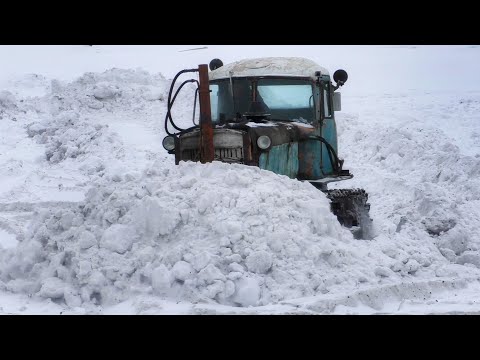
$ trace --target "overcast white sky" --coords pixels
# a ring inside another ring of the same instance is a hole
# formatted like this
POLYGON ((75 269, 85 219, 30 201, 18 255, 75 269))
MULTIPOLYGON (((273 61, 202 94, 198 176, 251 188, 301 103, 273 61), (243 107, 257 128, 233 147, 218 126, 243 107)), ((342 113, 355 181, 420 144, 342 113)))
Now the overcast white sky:
POLYGON ((378 93, 418 90, 425 91, 462 90, 480 90, 480 46, 368 46, 356 45, 352 46, 260 45, 97 45, 91 47, 80 45, 2 45, 0 49, 0 86, 6 88, 6 80, 30 73, 37 73, 48 77, 68 80, 89 71, 103 71, 112 67, 125 68, 142 68, 152 72, 161 72, 170 79, 178 71, 184 68, 196 67, 199 63, 207 63, 214 57, 220 58, 226 63, 249 57, 282 56, 297 56, 310 58, 332 72, 339 68, 345 69, 349 74, 349 81, 342 91, 347 94, 378 93), (206 46, 209 49, 181 52, 182 50, 206 46))

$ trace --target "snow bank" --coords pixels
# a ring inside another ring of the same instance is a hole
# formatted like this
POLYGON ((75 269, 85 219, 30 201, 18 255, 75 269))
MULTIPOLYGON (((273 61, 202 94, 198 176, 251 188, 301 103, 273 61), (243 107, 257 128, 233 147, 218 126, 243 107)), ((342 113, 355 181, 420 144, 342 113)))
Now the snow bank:
MULTIPOLYGON (((161 74, 150 74, 141 70, 130 70, 112 69, 100 74, 88 73, 68 84, 54 79, 46 85, 44 77, 29 75, 16 82, 15 93, 4 91, 0 94, 0 179, 3 185, 0 190, 0 201, 13 202, 45 201, 82 199, 85 185, 92 179, 125 171, 125 163, 130 171, 143 169, 146 161, 167 156, 162 151, 160 134, 155 134, 160 127, 164 113, 164 98, 170 84, 161 74), (123 135, 135 137, 144 143, 142 152, 123 143, 123 135), (25 96, 33 86, 38 86, 43 83, 46 93, 35 97, 25 96), (149 120, 156 125, 147 129, 142 128, 149 120), (146 140, 145 133, 150 136, 146 140)), ((182 114, 180 107, 175 114, 182 114)), ((179 102, 183 101, 183 97, 179 95, 179 102)))
MULTIPOLYGON (((364 186, 368 192, 372 206, 371 213, 376 225, 379 241, 404 244, 409 240, 421 252, 420 247, 435 245, 447 261, 480 268, 480 147, 475 135, 480 131, 478 116, 480 105, 477 94, 434 94, 418 93, 411 96, 396 96, 380 97, 371 103, 365 103, 362 98, 353 99, 351 106, 360 110, 358 116, 343 113, 339 121, 339 140, 346 167, 351 169, 356 176, 347 186, 364 186)), ((425 248, 424 254, 433 253, 425 248)))
MULTIPOLYGON (((352 98, 347 105, 360 113, 342 113, 338 122, 340 155, 346 158, 345 166, 353 171, 355 178, 337 186, 365 188, 369 194, 376 236, 372 241, 355 241, 330 213, 328 201, 323 194, 309 185, 251 167, 216 163, 205 165, 187 163, 175 167, 173 158, 161 149, 166 94, 169 84, 161 75, 152 75, 142 71, 113 69, 101 74, 88 73, 71 83, 51 82, 45 96, 28 98, 18 93, 0 93, 0 172, 2 184, 12 188, 0 197, 0 222, 8 232, 7 249, 0 249, 0 289, 39 296, 71 307, 116 304, 137 295, 187 302, 244 307, 272 304, 315 296, 313 308, 332 312, 337 305, 364 302, 380 310, 387 299, 407 297, 412 292, 406 284, 415 282, 415 290, 421 296, 447 279, 474 278, 480 276, 479 208, 478 105, 475 95, 448 96, 440 101, 438 97, 381 96, 370 103, 363 98, 352 98), (60 189, 40 204, 34 201, 44 188, 68 186, 86 194, 84 200, 76 204, 59 202, 60 189), (12 233, 21 231, 20 220, 27 210, 35 213, 27 232, 12 242, 12 233), (4 215, 5 211, 19 211, 20 215, 4 215), (469 131, 456 131, 455 123, 469 131), (320 305, 323 298, 329 305, 320 305)), ((181 94, 174 110, 180 123, 190 123, 191 99, 181 94)), ((45 85, 41 77, 31 77, 31 81, 45 85)))
POLYGON ((22 291, 54 299, 62 298, 72 307, 83 303, 112 304, 126 299, 134 293, 152 293, 172 299, 196 302, 201 301, 240 306, 260 305, 285 299, 312 295, 326 291, 332 285, 340 283, 353 285, 364 278, 371 277, 374 270, 357 251, 351 234, 340 226, 329 210, 329 203, 323 194, 309 185, 254 168, 216 163, 207 165, 185 164, 165 171, 158 161, 138 178, 124 177, 115 182, 99 183, 88 192, 84 203, 71 209, 41 211, 35 217, 30 229, 30 235, 14 250, 1 254, 1 279, 11 291, 22 291))
POLYGON ((2 248, 3 249, 10 248, 14 248, 17 246, 18 242, 15 236, 15 235, 9 233, 2 229, 1 226, 2 225, 0 222, 0 252, 2 248))
MULTIPOLYGON (((42 115, 42 120, 27 125, 27 134, 39 143, 48 145, 46 156, 49 161, 58 162, 70 157, 76 157, 83 152, 94 153, 86 147, 99 145, 97 138, 101 135, 101 131, 106 125, 92 122, 90 117, 101 117, 112 112, 119 112, 127 110, 140 110, 152 101, 163 101, 167 82, 161 74, 153 75, 141 70, 128 70, 112 69, 101 74, 88 73, 71 83, 63 84, 56 80, 52 81, 51 92, 44 97, 36 98, 29 103, 28 107, 35 110, 42 115)), ((101 139, 104 141, 115 142, 111 139, 101 139)))

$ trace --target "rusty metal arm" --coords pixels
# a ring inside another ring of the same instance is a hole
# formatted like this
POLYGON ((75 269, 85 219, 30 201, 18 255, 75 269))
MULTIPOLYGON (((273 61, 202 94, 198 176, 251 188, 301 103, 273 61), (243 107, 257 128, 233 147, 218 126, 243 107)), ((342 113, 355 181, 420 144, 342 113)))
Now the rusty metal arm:
MULTIPOLYGON (((179 135, 174 133, 170 133, 168 129, 168 123, 169 121, 174 128, 182 133, 186 129, 182 129, 174 123, 171 114, 171 109, 176 98, 181 89, 188 83, 195 82, 198 84, 198 90, 200 113, 200 160, 202 163, 214 161, 213 127, 211 114, 210 93, 208 71, 208 65, 202 64, 196 69, 189 69, 180 71, 174 78, 171 85, 168 98, 167 108, 167 112, 165 120, 165 130, 168 135, 173 136, 179 135), (172 99, 173 88, 179 76, 189 72, 199 72, 199 81, 192 79, 183 82, 177 90, 172 99)), ((195 95, 194 112, 195 117, 196 97, 195 95)))
POLYGON ((201 160, 202 163, 208 162, 212 162, 214 159, 213 127, 211 112, 210 93, 208 71, 208 65, 203 64, 198 67, 200 83, 199 89, 200 109, 200 129, 201 133, 200 138, 201 160))

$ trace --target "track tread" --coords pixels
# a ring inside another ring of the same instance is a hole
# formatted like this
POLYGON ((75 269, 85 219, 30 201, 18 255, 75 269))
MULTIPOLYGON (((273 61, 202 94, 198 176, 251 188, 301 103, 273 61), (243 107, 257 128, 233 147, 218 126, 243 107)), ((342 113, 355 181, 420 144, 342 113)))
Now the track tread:
POLYGON ((366 239, 370 238, 371 226, 372 221, 369 215, 370 205, 368 202, 368 195, 364 189, 335 189, 324 191, 331 203, 332 212, 336 215, 340 223, 344 226, 352 230, 352 232, 357 239, 366 239))

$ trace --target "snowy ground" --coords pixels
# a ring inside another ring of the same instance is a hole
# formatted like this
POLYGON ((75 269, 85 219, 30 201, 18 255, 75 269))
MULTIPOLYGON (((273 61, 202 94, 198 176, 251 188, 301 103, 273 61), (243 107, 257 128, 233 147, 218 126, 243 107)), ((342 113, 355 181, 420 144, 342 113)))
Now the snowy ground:
MULTIPOLYGON (((309 185, 255 169, 216 163, 209 165, 185 164, 177 167, 161 145, 168 79, 177 71, 217 57, 228 61, 246 57, 242 47, 210 47, 205 51, 177 53, 190 46, 151 47, 79 46, 34 48, 1 46, 0 53, 7 76, 0 79, 0 314, 216 314, 372 314, 479 313, 480 276, 480 91, 478 79, 479 47, 278 47, 248 50, 248 56, 294 55, 311 57, 332 70, 343 66, 351 75, 343 93, 343 112, 338 115, 340 154, 355 178, 337 187, 364 187, 369 194, 376 238, 370 241, 355 241, 329 212, 325 196, 309 185), (61 56, 65 66, 54 66, 61 56)), ((188 92, 179 100, 174 115, 186 124, 190 121, 191 103, 188 92)))

